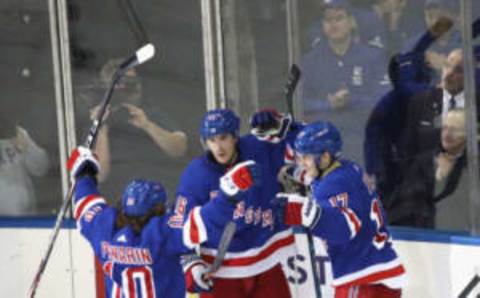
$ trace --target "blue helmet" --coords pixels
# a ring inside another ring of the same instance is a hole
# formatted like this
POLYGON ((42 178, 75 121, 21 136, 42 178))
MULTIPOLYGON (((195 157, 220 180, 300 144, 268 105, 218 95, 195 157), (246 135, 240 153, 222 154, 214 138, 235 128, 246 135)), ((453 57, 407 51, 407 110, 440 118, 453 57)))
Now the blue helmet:
POLYGON ((238 136, 240 127, 240 120, 236 114, 232 110, 228 109, 214 109, 207 112, 203 118, 200 129, 200 135, 203 140, 221 134, 231 134, 234 136, 238 136))
POLYGON ((295 151, 301 154, 306 154, 319 155, 325 152, 329 152, 333 157, 337 158, 340 156, 342 147, 342 142, 340 134, 336 127, 329 122, 316 122, 306 126, 297 136, 295 142, 295 151))
POLYGON ((159 203, 166 202, 167 197, 165 189, 160 183, 141 179, 134 179, 126 187, 122 196, 122 209, 125 215, 130 216, 142 216, 147 214, 150 209, 159 203))

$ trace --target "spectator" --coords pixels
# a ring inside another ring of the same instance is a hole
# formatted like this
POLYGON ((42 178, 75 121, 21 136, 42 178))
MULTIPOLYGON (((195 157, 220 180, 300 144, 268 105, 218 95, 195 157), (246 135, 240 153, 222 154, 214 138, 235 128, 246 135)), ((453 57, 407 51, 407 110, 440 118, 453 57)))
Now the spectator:
POLYGON ((469 230, 470 225, 469 216, 469 207, 468 182, 463 173, 466 166, 466 142, 465 111, 462 109, 453 109, 448 112, 443 122, 441 134, 441 140, 442 150, 435 156, 435 198, 436 208, 435 227, 441 229, 448 229, 452 230, 465 231, 469 230))
POLYGON ((45 150, 39 146, 23 127, 14 125, 11 121, 4 119, 0 121, 0 197, 3 198, 0 210, 1 215, 15 216, 22 215, 30 215, 34 213, 36 206, 36 201, 35 192, 32 180, 32 176, 40 177, 46 174, 49 168, 49 159, 45 150))
MULTIPOLYGON (((441 17, 445 17, 454 21, 454 26, 433 44, 426 53, 426 59, 433 71, 434 77, 434 82, 437 83, 441 81, 440 74, 446 61, 448 55, 452 50, 461 46, 461 33, 458 27, 459 13, 459 2, 454 0, 425 0, 424 15, 426 28, 431 28, 441 17)), ((407 42, 406 49, 412 48, 412 44, 420 37, 415 35, 410 42, 407 42)))
POLYGON ((442 71, 442 81, 440 87, 436 87, 422 93, 416 94, 412 100, 408 108, 407 121, 406 141, 407 158, 413 158, 421 153, 430 149, 439 143, 440 139, 439 137, 442 120, 450 109, 457 108, 462 108, 465 106, 463 65, 463 53, 461 49, 455 49, 448 55, 446 63, 442 71))
MULTIPOLYGON (((418 5, 419 0, 374 0, 373 3, 372 8, 375 13, 376 19, 365 20, 363 23, 368 25, 367 30, 374 31, 378 31, 378 28, 384 28, 386 32, 385 40, 382 42, 389 54, 396 52, 403 47, 405 43, 419 32, 423 29, 422 23, 422 19, 414 5, 418 5), (374 22, 377 18, 378 22, 374 22)), ((381 35, 376 39, 381 40, 381 35)))
POLYGON ((354 40, 354 25, 355 21, 349 7, 345 1, 336 0, 326 4, 323 14, 322 28, 327 40, 316 47, 306 54, 302 61, 304 71, 303 92, 303 100, 305 120, 309 121, 322 120, 327 120, 336 124, 345 136, 345 152, 355 160, 361 163, 362 157, 358 150, 363 140, 363 129, 368 113, 379 96, 383 94, 388 81, 384 80, 385 66, 382 52, 376 48, 369 47, 354 40))
MULTIPOLYGON (((135 168, 135 175, 139 177, 149 177, 163 181, 168 191, 174 191, 181 170, 187 161, 181 158, 187 153, 187 135, 172 120, 170 115, 160 110, 159 101, 154 103, 144 97, 142 83, 135 69, 128 71, 125 77, 121 79, 116 88, 111 104, 104 118, 104 124, 99 133, 95 151, 103 168, 98 177, 102 184, 102 189, 109 197, 119 197, 117 185, 122 185, 133 179, 131 168, 135 168)), ((100 74, 100 80, 104 85, 108 84, 120 60, 111 60, 102 67, 100 74)), ((98 108, 97 106, 90 110, 92 118, 96 116, 98 108)))
MULTIPOLYGON (((356 20, 355 25, 356 31, 355 38, 371 46, 386 50, 385 54, 398 51, 399 47, 403 44, 423 28, 423 24, 422 17, 414 6, 418 6, 418 1, 408 0, 368 0, 361 4, 357 4, 355 1, 351 0, 351 12, 356 20)), ((309 30, 308 37, 309 46, 314 47, 325 40, 322 30, 322 18, 314 19, 313 24, 309 30)), ((325 0, 327 4, 337 1, 331 1, 325 0)))
POLYGON ((367 176, 371 186, 377 190, 382 200, 389 197, 391 193, 401 180, 400 162, 404 155, 401 136, 406 125, 407 109, 410 99, 414 94, 428 90, 430 86, 430 72, 424 58, 425 52, 435 40, 452 27, 452 21, 446 18, 441 18, 434 26, 424 34, 411 51, 393 56, 389 66, 389 76, 394 88, 383 96, 370 114, 366 127, 364 147, 365 165, 367 176))
POLYGON ((434 161, 434 156, 441 146, 441 128, 448 111, 457 108, 463 108, 465 101, 463 90, 463 52, 459 49, 455 49, 448 55, 447 62, 442 72, 442 83, 441 87, 432 88, 426 91, 413 96, 408 107, 406 125, 404 132, 405 148, 405 158, 402 163, 402 173, 403 179, 394 191, 385 206, 392 224, 422 227, 427 228, 433 228, 435 219, 434 180, 427 177, 433 177, 434 161))

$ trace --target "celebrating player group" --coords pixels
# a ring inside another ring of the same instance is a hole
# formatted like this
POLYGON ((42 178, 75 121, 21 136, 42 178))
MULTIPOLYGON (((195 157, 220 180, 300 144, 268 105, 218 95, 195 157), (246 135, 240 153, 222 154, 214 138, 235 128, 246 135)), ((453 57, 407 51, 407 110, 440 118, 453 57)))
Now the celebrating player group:
POLYGON ((321 238, 332 264, 334 297, 400 297, 405 276, 405 270, 392 246, 391 237, 385 225, 385 214, 375 192, 364 183, 363 172, 359 166, 341 157, 342 141, 338 130, 328 122, 306 124, 295 122, 290 115, 267 109, 255 113, 250 120, 251 134, 240 136, 240 118, 230 109, 217 109, 206 112, 200 125, 200 137, 205 149, 204 153, 190 162, 179 179, 174 208, 166 208, 167 197, 161 182, 147 180, 143 177, 130 182, 125 189, 118 207, 110 207, 97 188, 96 176, 99 172, 99 162, 90 149, 80 146, 73 151, 69 159, 68 167, 72 180, 76 181, 74 192, 74 213, 80 232, 89 242, 103 267, 108 297, 185 297, 186 292, 199 293, 200 297, 293 297, 295 292, 290 286, 282 265, 288 256, 295 254, 296 246, 292 226, 301 226, 311 235, 321 238), (233 229, 224 230, 233 223, 233 229))

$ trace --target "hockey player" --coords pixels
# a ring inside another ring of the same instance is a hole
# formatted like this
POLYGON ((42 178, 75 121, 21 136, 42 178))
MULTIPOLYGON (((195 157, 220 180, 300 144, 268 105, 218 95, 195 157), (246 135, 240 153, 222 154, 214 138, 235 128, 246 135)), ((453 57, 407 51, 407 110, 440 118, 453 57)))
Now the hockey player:
POLYGON ((77 183, 74 191, 74 215, 81 233, 89 242, 102 265, 105 275, 107 297, 141 297, 145 298, 158 297, 185 297, 184 277, 180 263, 180 255, 189 252, 183 245, 181 237, 176 229, 170 228, 167 224, 168 217, 165 205, 167 197, 163 187, 160 183, 139 179, 131 181, 126 187, 121 200, 121 208, 117 209, 107 205, 106 201, 97 190, 96 175, 99 171, 99 162, 89 149, 79 146, 71 155, 68 162, 68 169, 72 178, 76 179, 77 183))
POLYGON ((325 240, 333 271, 333 284, 336 298, 351 297, 374 298, 389 298, 400 297, 405 270, 392 246, 390 235, 385 225, 384 213, 380 202, 375 193, 368 188, 363 179, 363 173, 359 166, 352 162, 340 158, 342 143, 338 130, 329 122, 318 122, 306 126, 298 135, 295 141, 295 149, 297 156, 297 164, 305 169, 307 175, 314 179, 310 185, 311 193, 310 197, 293 194, 279 194, 278 198, 281 208, 279 212, 287 225, 301 225, 307 228, 312 234, 325 240))
MULTIPOLYGON (((293 140, 296 124, 292 123, 290 117, 285 117, 273 111, 262 111, 254 115, 251 124, 258 137, 251 134, 239 137, 240 119, 229 109, 215 109, 207 112, 202 121, 200 134, 206 149, 206 153, 191 162, 182 175, 177 193, 176 214, 171 221, 180 223, 185 220, 183 231, 184 243, 190 248, 198 249, 202 258, 210 264, 214 260, 219 244, 220 232, 227 221, 233 220, 236 224, 237 229, 221 267, 212 277, 213 286, 201 286, 203 292, 200 297, 291 297, 287 280, 279 262, 293 249, 294 237, 284 224, 273 222, 272 201, 281 188, 276 179, 276 174, 283 164, 287 140, 293 140), (228 169, 230 174, 224 175, 228 169)), ((203 283, 198 277, 194 282, 203 283)))

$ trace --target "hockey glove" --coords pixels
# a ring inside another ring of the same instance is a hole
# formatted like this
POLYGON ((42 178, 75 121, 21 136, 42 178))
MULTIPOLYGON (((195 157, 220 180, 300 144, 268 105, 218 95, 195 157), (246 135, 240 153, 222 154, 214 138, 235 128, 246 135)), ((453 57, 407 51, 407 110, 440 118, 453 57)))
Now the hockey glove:
POLYGON ((82 146, 79 146, 72 151, 68 160, 67 164, 67 168, 70 174, 70 178, 73 180, 81 176, 89 175, 94 176, 99 172, 100 166, 98 160, 95 156, 90 149, 82 146))
POLYGON ((277 178, 283 189, 283 192, 288 193, 305 193, 307 186, 309 186, 312 180, 309 176, 306 175, 306 171, 301 167, 297 166, 293 164, 288 164, 283 167, 279 172, 277 178))
POLYGON ((182 258, 182 265, 184 273, 185 279, 185 285, 188 292, 193 293, 207 292, 211 291, 213 286, 213 282, 208 276, 210 265, 204 261, 197 255, 190 255, 182 258))
POLYGON ((237 193, 247 191, 251 187, 259 182, 259 170, 257 165, 253 160, 249 160, 238 164, 227 172, 225 175, 220 178, 220 187, 223 192, 229 197, 234 197, 237 193))
POLYGON ((307 228, 313 228, 317 223, 320 218, 322 209, 321 208, 314 199, 296 194, 279 193, 277 196, 277 200, 283 200, 284 210, 284 223, 287 225, 301 225, 307 228))
POLYGON ((259 139, 259 140, 273 143, 277 143, 283 140, 287 134, 289 130, 292 120, 291 115, 285 115, 280 113, 274 109, 264 109, 257 112, 251 117, 250 122, 251 128, 251 133, 259 139))

